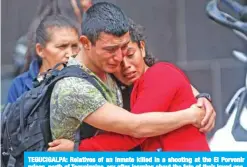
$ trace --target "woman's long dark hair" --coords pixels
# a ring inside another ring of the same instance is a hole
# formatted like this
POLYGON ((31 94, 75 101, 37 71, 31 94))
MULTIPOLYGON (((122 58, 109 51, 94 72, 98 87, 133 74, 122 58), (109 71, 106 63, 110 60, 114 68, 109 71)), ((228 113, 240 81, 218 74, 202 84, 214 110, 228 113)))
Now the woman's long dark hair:
MULTIPOLYGON (((140 25, 135 23, 132 19, 129 18, 129 32, 131 37, 131 41, 137 43, 139 48, 141 47, 141 41, 143 41, 146 45, 146 35, 145 37, 144 32, 145 28, 144 27, 140 25)), ((156 59, 155 58, 152 54, 152 53, 149 52, 148 47, 149 46, 145 45, 145 53, 146 55, 144 59, 145 62, 149 67, 155 64, 156 63, 156 59)))

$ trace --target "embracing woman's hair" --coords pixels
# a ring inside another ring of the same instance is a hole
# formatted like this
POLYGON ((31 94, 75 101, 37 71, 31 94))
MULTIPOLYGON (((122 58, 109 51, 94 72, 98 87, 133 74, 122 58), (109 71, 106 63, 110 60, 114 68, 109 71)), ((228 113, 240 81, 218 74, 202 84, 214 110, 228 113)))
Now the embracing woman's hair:
MULTIPOLYGON (((139 48, 141 47, 141 41, 142 41, 146 44, 147 44, 146 41, 146 35, 145 37, 144 32, 145 28, 144 27, 140 25, 135 23, 132 19, 129 18, 128 20, 129 26, 129 32, 131 37, 131 41, 137 43, 139 48)), ((149 51, 147 45, 145 45, 145 51, 146 55, 144 59, 145 62, 149 67, 155 64, 156 63, 156 59, 155 58, 149 51)))

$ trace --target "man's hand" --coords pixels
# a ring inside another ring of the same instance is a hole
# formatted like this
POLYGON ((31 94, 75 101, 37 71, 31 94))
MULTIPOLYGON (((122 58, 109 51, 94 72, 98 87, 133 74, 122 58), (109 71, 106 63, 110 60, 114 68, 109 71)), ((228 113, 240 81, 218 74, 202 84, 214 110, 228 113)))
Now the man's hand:
POLYGON ((204 109, 199 106, 196 105, 198 104, 193 104, 188 110, 188 112, 190 113, 186 114, 189 118, 189 120, 191 120, 192 125, 198 128, 199 128, 203 127, 201 126, 201 122, 204 118, 205 117, 205 113, 206 113, 204 109))
POLYGON ((48 150, 46 151, 52 151, 50 152, 59 151, 73 151, 74 147, 74 142, 70 140, 66 139, 57 139, 53 141, 48 144, 49 146, 48 150))
POLYGON ((201 123, 201 128, 199 129, 200 131, 206 133, 204 132, 208 132, 211 131, 214 127, 215 125, 216 113, 210 101, 209 101, 205 98, 202 97, 197 100, 197 106, 199 106, 205 109, 206 113, 204 118, 201 123))

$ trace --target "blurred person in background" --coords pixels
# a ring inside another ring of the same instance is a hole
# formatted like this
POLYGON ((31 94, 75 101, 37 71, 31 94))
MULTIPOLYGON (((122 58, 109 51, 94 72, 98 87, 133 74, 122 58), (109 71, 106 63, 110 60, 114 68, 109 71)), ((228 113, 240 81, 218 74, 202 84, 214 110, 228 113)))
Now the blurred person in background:
POLYGON ((41 81, 43 77, 42 73, 44 73, 48 70, 54 67, 58 63, 62 63, 60 62, 66 63, 69 57, 78 53, 80 49, 79 45, 79 41, 80 29, 78 23, 68 18, 61 15, 50 15, 52 16, 47 16, 40 22, 38 27, 37 27, 35 36, 36 40, 35 46, 35 57, 32 57, 32 61, 28 71, 21 74, 15 78, 10 88, 8 96, 8 102, 15 102, 17 98, 21 96, 25 92, 33 88, 33 82, 37 77, 37 82, 41 81))
POLYGON ((75 13, 77 17, 77 21, 78 19, 79 23, 83 23, 82 22, 83 13, 87 11, 89 7, 90 8, 91 7, 93 3, 92 0, 71 0, 71 3, 73 7, 75 13))
MULTIPOLYGON (((7 102, 13 102, 26 91, 30 90, 33 86, 33 80, 37 77, 42 64, 36 50, 36 31, 41 21, 49 15, 58 14, 62 15, 75 22, 80 21, 79 24, 81 24, 80 17, 79 17, 77 12, 76 12, 79 8, 83 8, 84 10, 88 9, 91 5, 91 1, 85 0, 77 1, 83 4, 79 4, 74 0, 69 1, 67 0, 41 0, 37 11, 38 11, 35 17, 30 26, 28 33, 20 38, 16 47, 15 52, 14 59, 15 65, 17 69, 16 74, 24 73, 14 79, 12 83, 8 93, 7 102), (25 61, 26 58, 26 63, 25 61)), ((82 13, 79 14, 82 15, 82 13)), ((51 68, 53 67, 48 67, 51 68)))
POLYGON ((17 41, 15 46, 13 55, 14 67, 15 68, 14 72, 14 76, 16 76, 24 72, 29 70, 29 65, 34 57, 35 53, 34 46, 35 42, 31 42, 35 40, 35 28, 36 30, 38 23, 45 17, 43 16, 49 15, 52 8, 54 13, 59 13, 69 18, 77 21, 81 24, 83 13, 93 4, 91 0, 40 0, 39 3, 35 16, 29 28, 28 33, 25 33, 27 34, 21 36, 17 41))

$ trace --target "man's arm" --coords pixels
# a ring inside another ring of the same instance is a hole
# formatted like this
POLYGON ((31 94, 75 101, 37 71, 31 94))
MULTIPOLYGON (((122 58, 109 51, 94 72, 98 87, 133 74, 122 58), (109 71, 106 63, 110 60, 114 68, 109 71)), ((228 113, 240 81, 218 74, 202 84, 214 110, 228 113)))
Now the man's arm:
MULTIPOLYGON (((83 139, 79 146, 79 151, 127 151, 139 145, 144 142, 146 138, 136 138, 126 135, 119 134, 110 132, 105 132, 107 133, 100 134, 91 138, 83 139)), ((73 151, 74 146, 74 142, 64 139, 57 139, 50 143, 49 142, 50 149, 49 147, 48 151, 73 151)), ((163 119, 167 120, 167 125, 170 119, 170 125, 175 126, 171 124, 177 124, 174 122, 181 122, 179 121, 186 123, 186 117, 190 118, 189 114, 193 114, 191 111, 191 113, 184 111, 179 111, 181 112, 168 113, 165 115, 169 116, 163 119)), ((195 109, 194 113, 196 113, 194 117, 194 118, 198 117, 197 119, 201 120, 203 116, 199 117, 200 116, 196 114, 200 112, 201 111, 196 111, 198 110, 194 105, 191 110, 195 109)), ((148 132, 149 131, 145 131, 149 133, 146 134, 154 133, 152 131, 148 132)), ((149 128, 150 130, 153 128, 146 127, 149 128)), ((137 114, 132 114, 135 115, 137 114)), ((141 115, 143 114, 138 114, 141 115)))
POLYGON ((140 114, 133 114, 128 111, 116 106, 106 102, 104 98, 98 90, 92 85, 88 83, 86 85, 85 80, 80 78, 76 78, 70 77, 74 79, 72 83, 70 79, 66 78, 58 85, 54 88, 52 97, 51 102, 51 110, 53 114, 53 117, 56 117, 57 113, 63 113, 68 117, 72 117, 76 120, 84 121, 89 124, 97 128, 107 131, 128 135, 135 137, 147 137, 159 135, 169 132, 182 126, 188 124, 194 123, 197 121, 195 115, 198 113, 194 111, 197 109, 187 109, 183 111, 175 113, 166 113, 156 112, 140 114))
MULTIPOLYGON (((202 125, 201 123, 202 127, 200 129, 201 132, 207 132, 211 131, 214 127, 215 126, 216 112, 211 102, 211 100, 210 102, 207 98, 203 97, 202 97, 197 99, 197 105, 204 108, 206 112, 204 119, 202 121, 202 125)), ((199 95, 199 91, 192 85, 191 86, 192 90, 195 97, 198 95, 199 95)))
MULTIPOLYGON (((119 128, 123 134, 128 134, 132 136, 122 135, 115 133, 109 132, 95 136, 91 138, 85 139, 80 143, 79 150, 82 151, 125 151, 129 150, 142 143, 146 138, 141 138, 139 139, 131 137, 131 136, 139 137, 140 136, 149 136, 149 134, 157 133, 158 135, 160 132, 164 133, 164 127, 168 128, 167 131, 168 132, 176 129, 190 122, 185 120, 190 119, 193 114, 185 111, 166 113, 164 118, 164 113, 160 113, 159 120, 155 117, 157 113, 153 115, 156 120, 154 123, 161 122, 160 130, 158 129, 154 130, 149 124, 151 119, 153 118, 147 117, 145 119, 145 115, 149 115, 153 113, 140 114, 142 111, 137 111, 139 106, 134 106, 135 110, 134 112, 140 113, 139 115, 129 113, 124 110, 117 112, 110 112, 119 109, 113 105, 109 104, 105 104, 103 107, 98 110, 87 117, 86 117, 84 121, 94 126, 103 127, 101 124, 100 126, 101 120, 108 120, 109 128, 104 130, 110 131, 115 131, 112 128, 116 128, 115 132, 119 132, 119 128), (123 126, 118 122, 121 122, 126 125, 129 125, 129 127, 123 126), (113 116, 113 118, 109 118, 109 116, 113 116), (136 127, 137 124, 140 127, 136 127), (142 122, 142 118, 143 120, 143 125, 142 122), (114 127, 111 125, 115 125, 114 127)), ((164 103, 167 99, 175 93, 178 88, 172 89, 175 91, 170 91, 166 89, 163 86, 166 81, 161 83, 157 81, 148 86, 147 85, 141 94, 142 98, 138 99, 138 104, 142 106, 144 105, 144 108, 149 108, 149 110, 158 109, 154 106, 159 106, 164 103), (166 95, 165 99, 156 97, 159 92, 166 95), (157 100, 151 102, 152 105, 148 104, 150 100, 149 97, 150 95, 157 100), (154 90, 152 85, 161 87, 161 89, 154 90)), ((61 139, 53 142, 51 146, 50 151, 59 151, 70 150, 67 145, 68 145, 68 141, 61 139)), ((196 111, 193 113, 200 113, 200 111, 196 111)), ((196 118, 196 115, 193 117, 196 118)), ((176 77, 173 79, 177 79, 176 77)))
POLYGON ((154 112, 145 113, 141 114, 135 114, 128 112, 128 111, 116 106, 109 103, 105 103, 104 105, 94 112, 85 118, 83 121, 95 127, 106 131, 118 133, 127 135, 132 136, 137 138, 146 137, 150 137, 159 135, 164 134, 188 124, 193 124, 198 120, 195 116, 196 112, 201 113, 200 111, 194 111, 198 108, 191 108, 183 110, 179 112, 174 113, 154 112))

